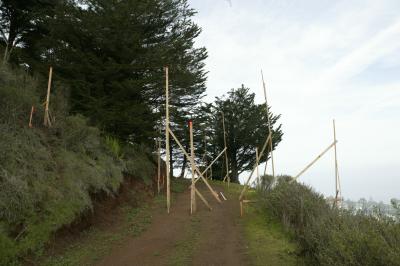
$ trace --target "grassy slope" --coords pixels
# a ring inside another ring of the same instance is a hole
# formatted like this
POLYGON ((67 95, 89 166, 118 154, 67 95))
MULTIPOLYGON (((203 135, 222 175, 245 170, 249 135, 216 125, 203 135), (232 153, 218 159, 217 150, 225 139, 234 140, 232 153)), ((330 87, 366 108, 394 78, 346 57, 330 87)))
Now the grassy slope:
MULTIPOLYGON (((248 251, 248 255, 251 259, 251 265, 302 265, 303 263, 296 254, 298 248, 295 242, 291 241, 290 237, 284 230, 280 223, 271 219, 266 212, 257 206, 257 203, 245 204, 244 210, 244 214, 241 221, 243 227, 246 244, 248 251)), ((243 187, 242 185, 235 184, 231 184, 230 195, 238 198, 243 187)), ((255 200, 257 199, 257 193, 253 190, 248 190, 246 194, 246 199, 255 200)))
MULTIPOLYGON (((137 237, 151 225, 152 221, 152 209, 157 208, 165 208, 165 195, 159 195, 149 201, 144 199, 138 200, 142 195, 137 195, 138 191, 132 194, 134 198, 138 202, 144 202, 142 206, 134 207, 127 203, 119 206, 119 217, 114 217, 114 220, 120 220, 113 225, 105 227, 103 226, 95 226, 86 231, 82 232, 80 236, 60 251, 54 256, 43 258, 40 264, 49 266, 68 265, 92 265, 107 254, 114 248, 125 241, 127 237, 137 237)), ((170 265, 185 265, 188 261, 193 250, 193 240, 198 238, 195 228, 198 221, 193 218, 187 233, 189 238, 176 244, 176 253, 170 259, 170 265)), ((172 193, 182 193, 189 183, 178 180, 173 180, 172 189, 172 193)), ((174 194, 171 199, 174 201, 174 194)), ((155 252, 154 256, 159 255, 155 252)))
POLYGON ((155 167, 150 150, 145 147, 127 144, 119 146, 119 142, 110 137, 105 139, 100 129, 88 125, 85 117, 68 115, 67 100, 63 94, 64 88, 55 81, 51 109, 53 117, 57 117, 50 129, 42 126, 43 111, 41 86, 31 77, 22 71, 10 69, 0 63, 0 257, 0 265, 18 264, 45 251, 45 247, 59 229, 72 223, 82 215, 93 208, 92 195, 106 194, 111 197, 117 192, 123 179, 123 174, 133 177, 139 177, 149 184, 155 172, 155 167), (37 109, 33 117, 33 128, 27 127, 32 104, 37 109))
POLYGON ((41 265, 92 265, 97 261, 107 254, 117 245, 123 243, 126 237, 136 237, 146 230, 151 223, 151 207, 164 205, 165 200, 163 196, 156 196, 153 200, 138 207, 133 207, 128 204, 124 204, 118 208, 121 214, 120 221, 115 225, 107 228, 101 227, 94 227, 82 233, 80 237, 55 256, 44 259, 41 265))
POLYGON ((269 220, 266 213, 254 206, 250 206, 246 208, 246 213, 243 222, 244 229, 248 247, 249 256, 252 260, 253 265, 273 265, 295 265, 302 264, 296 254, 297 248, 296 244, 290 240, 288 235, 283 230, 282 226, 275 221, 269 220))

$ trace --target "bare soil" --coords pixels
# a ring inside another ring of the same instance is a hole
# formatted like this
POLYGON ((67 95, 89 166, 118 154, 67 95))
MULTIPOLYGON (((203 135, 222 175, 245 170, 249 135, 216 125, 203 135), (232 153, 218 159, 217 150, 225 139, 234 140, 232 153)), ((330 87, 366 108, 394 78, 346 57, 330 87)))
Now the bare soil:
MULTIPOLYGON (((152 222, 148 229, 137 238, 127 237, 123 244, 117 246, 105 257, 97 265, 204 265, 247 265, 246 248, 243 241, 241 227, 239 223, 239 206, 236 198, 230 198, 226 201, 222 200, 221 204, 214 199, 204 185, 199 184, 197 187, 206 198, 212 207, 210 212, 197 196, 197 212, 191 216, 189 211, 190 205, 190 197, 188 189, 182 193, 175 194, 171 206, 171 213, 167 214, 165 208, 158 207, 153 209, 152 222), (178 259, 185 256, 185 260, 178 259)), ((213 187, 218 191, 225 191, 222 186, 213 187)))
POLYGON ((101 193, 91 195, 93 202, 93 209, 86 212, 72 223, 61 228, 57 231, 47 245, 47 256, 55 256, 64 250, 70 245, 80 241, 81 233, 90 228, 94 227, 110 231, 117 230, 122 216, 118 207, 123 204, 127 204, 132 207, 136 207, 140 204, 139 199, 142 201, 149 201, 154 196, 154 192, 140 180, 128 177, 126 177, 120 187, 118 191, 114 196, 101 193), (135 191, 141 191, 140 195, 136 195, 135 191))

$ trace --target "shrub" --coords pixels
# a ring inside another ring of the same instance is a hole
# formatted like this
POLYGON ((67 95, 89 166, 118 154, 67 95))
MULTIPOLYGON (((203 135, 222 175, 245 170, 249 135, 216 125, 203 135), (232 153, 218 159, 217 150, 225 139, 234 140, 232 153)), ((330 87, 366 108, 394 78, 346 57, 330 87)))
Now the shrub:
POLYGON ((155 174, 156 164, 150 150, 146 146, 142 145, 135 145, 132 144, 124 146, 125 167, 126 165, 125 172, 127 175, 136 177, 141 178, 149 186, 152 182, 152 178, 155 174))
POLYGON ((400 265, 400 224, 388 218, 376 216, 369 216, 361 213, 355 214, 348 211, 332 208, 326 201, 323 196, 315 192, 311 188, 296 182, 291 182, 289 178, 280 178, 275 187, 263 192, 262 204, 273 217, 280 219, 286 228, 294 233, 302 248, 302 253, 308 260, 311 265, 400 265))
POLYGON ((118 140, 109 137, 104 139, 97 128, 89 126, 86 119, 81 115, 66 116, 66 107, 62 95, 52 94, 53 103, 52 110, 57 118, 51 128, 43 129, 41 115, 36 117, 34 128, 28 128, 30 109, 33 104, 38 105, 39 99, 36 92, 36 82, 24 74, 10 71, 0 66, 0 233, 0 265, 16 264, 17 258, 29 254, 39 254, 53 233, 63 226, 71 223, 83 213, 93 207, 91 194, 105 192, 109 194, 115 193, 123 180, 123 172, 128 173, 133 176, 141 177, 145 180, 151 180, 155 165, 151 161, 151 153, 143 146, 138 146, 133 149, 128 148, 124 151, 118 140))
POLYGON ((105 138, 105 142, 107 146, 110 150, 114 156, 115 158, 120 159, 123 157, 122 148, 120 143, 118 139, 111 136, 106 136, 105 138))

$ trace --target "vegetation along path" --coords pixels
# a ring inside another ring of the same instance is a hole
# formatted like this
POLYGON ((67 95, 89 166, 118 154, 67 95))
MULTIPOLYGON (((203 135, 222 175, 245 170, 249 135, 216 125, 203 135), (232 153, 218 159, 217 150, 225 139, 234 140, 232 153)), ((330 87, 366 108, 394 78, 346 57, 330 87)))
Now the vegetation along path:
MULTIPOLYGON (((229 189, 220 182, 213 182, 212 186, 218 193, 222 191, 227 199, 220 204, 216 202, 204 184, 197 184, 198 188, 213 208, 212 212, 197 198, 197 212, 193 215, 189 214, 190 193, 188 188, 189 183, 183 180, 173 183, 173 197, 171 213, 167 214, 165 208, 165 200, 164 196, 156 197, 153 202, 141 207, 122 207, 126 217, 110 213, 113 220, 127 220, 128 223, 100 228, 94 227, 90 233, 79 238, 62 251, 43 264, 48 265, 214 265, 293 265, 298 264, 296 253, 296 247, 282 230, 279 224, 268 220, 265 212, 259 210, 254 206, 246 206, 245 211, 245 216, 240 218, 238 195, 242 186, 232 183, 229 189)), ((250 192, 248 196, 251 198, 255 193, 250 192)))
POLYGON ((286 235, 274 224, 266 220, 265 213, 259 213, 250 207, 246 211, 246 217, 240 218, 237 196, 241 186, 232 184, 228 192, 225 185, 214 184, 215 189, 224 193, 227 199, 220 204, 214 200, 205 186, 198 184, 198 188, 214 208, 210 212, 198 198, 197 211, 194 215, 189 216, 189 189, 175 195, 171 211, 169 215, 161 208, 155 209, 152 223, 146 231, 138 237, 128 239, 121 245, 114 247, 112 251, 101 260, 97 265, 267 265, 293 265, 297 263, 295 252, 297 248, 288 239, 286 235))

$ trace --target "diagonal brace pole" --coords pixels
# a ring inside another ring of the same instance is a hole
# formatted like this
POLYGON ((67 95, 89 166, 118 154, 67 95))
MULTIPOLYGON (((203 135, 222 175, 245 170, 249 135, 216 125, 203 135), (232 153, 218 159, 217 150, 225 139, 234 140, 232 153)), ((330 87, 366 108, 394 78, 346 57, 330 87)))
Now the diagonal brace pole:
POLYGON ((204 197, 198 190, 196 187, 195 190, 196 193, 203 202, 209 209, 211 212, 212 208, 209 204, 208 202, 204 197))
MULTIPOLYGON (((219 158, 221 156, 222 156, 226 149, 225 147, 224 150, 220 152, 220 153, 210 164, 202 173, 203 176, 219 158)), ((201 178, 197 178, 195 181, 195 184, 199 179, 201 178)))
MULTIPOLYGON (((219 203, 222 203, 218 196, 218 195, 213 189, 200 171, 196 165, 194 165, 194 170, 195 170, 206 185, 212 194, 219 203)), ((190 156, 185 150, 179 141, 170 128, 169 127, 169 132, 170 134, 178 145, 186 157, 190 160, 190 156)))
MULTIPOLYGON (((251 178, 257 166, 257 162, 256 162, 242 190, 240 195, 239 200, 242 200, 243 196, 246 191, 251 178)), ((261 151, 259 154, 259 158, 261 158, 262 157, 267 146, 272 136, 270 132, 266 141, 265 142, 261 151)))
POLYGON ((337 140, 336 140, 331 144, 320 154, 310 163, 298 174, 292 179, 295 180, 299 177, 307 170, 319 159, 329 150, 337 143, 337 140))

